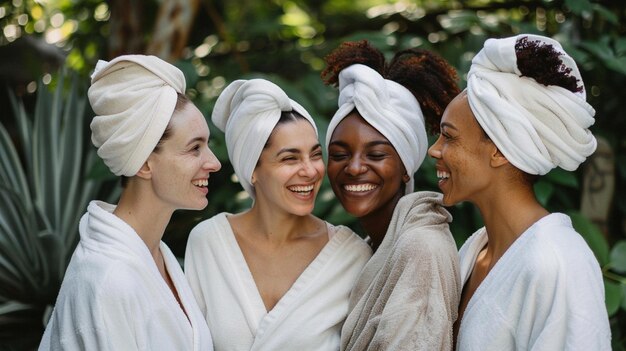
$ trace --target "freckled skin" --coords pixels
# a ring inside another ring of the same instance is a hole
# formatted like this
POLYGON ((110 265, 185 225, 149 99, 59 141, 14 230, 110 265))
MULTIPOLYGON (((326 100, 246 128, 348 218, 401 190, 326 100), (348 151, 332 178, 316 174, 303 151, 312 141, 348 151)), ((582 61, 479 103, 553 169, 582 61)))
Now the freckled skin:
POLYGON ((494 145, 485 135, 472 113, 467 99, 467 95, 463 92, 456 97, 447 107, 442 117, 441 124, 441 133, 438 139, 429 149, 429 155, 437 160, 436 164, 437 170, 449 172, 450 176, 447 180, 438 183, 444 195, 444 205, 449 206, 465 201, 476 202, 487 189, 491 182, 490 152, 494 151, 494 145))

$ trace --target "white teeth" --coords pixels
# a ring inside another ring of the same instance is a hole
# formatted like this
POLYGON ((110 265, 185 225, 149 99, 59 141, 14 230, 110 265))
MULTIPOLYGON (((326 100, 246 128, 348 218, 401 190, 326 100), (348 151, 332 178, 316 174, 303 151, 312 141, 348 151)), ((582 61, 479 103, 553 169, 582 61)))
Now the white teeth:
POLYGON ((351 192, 363 192, 372 190, 378 187, 374 184, 352 184, 350 185, 344 185, 344 189, 351 192))
POLYGON ((314 186, 312 185, 309 185, 305 186, 292 186, 288 187, 288 189, 294 192, 305 193, 312 191, 314 188, 314 186))
POLYGON ((450 177, 450 173, 443 171, 438 170, 436 171, 437 175, 437 178, 442 179, 448 179, 450 177))
POLYGON ((193 185, 202 187, 204 186, 208 186, 208 179, 199 179, 201 180, 196 180, 192 181, 192 183, 193 185))

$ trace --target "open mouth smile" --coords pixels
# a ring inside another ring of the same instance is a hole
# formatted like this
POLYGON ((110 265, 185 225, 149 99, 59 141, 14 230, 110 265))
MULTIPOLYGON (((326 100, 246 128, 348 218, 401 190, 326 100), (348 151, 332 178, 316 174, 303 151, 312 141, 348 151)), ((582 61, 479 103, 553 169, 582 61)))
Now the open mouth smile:
POLYGON ((358 193, 370 191, 375 189, 379 186, 378 185, 370 183, 365 183, 367 184, 347 184, 343 186, 344 190, 345 190, 352 193, 358 193))

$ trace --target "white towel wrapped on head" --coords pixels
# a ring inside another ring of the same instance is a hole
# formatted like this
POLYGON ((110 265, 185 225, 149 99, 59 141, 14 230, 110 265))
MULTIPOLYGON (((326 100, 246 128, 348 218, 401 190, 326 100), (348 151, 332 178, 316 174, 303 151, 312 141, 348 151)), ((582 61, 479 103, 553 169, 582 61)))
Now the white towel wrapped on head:
POLYGON ((406 88, 398 83, 383 78, 378 72, 367 66, 360 64, 355 64, 343 69, 339 74, 339 108, 331 120, 328 129, 326 137, 326 147, 328 148, 334 130, 341 121, 356 108, 363 119, 384 136, 392 144, 399 156, 410 178, 406 185, 405 194, 413 192, 414 188, 413 175, 422 163, 426 155, 428 143, 424 119, 419 103, 411 92, 406 88))
POLYGON ((255 191, 251 181, 252 175, 265 145, 281 116, 282 112, 294 111, 301 115, 309 121, 317 134, 317 129, 311 116, 301 105, 290 99, 282 89, 272 82, 262 79, 252 79, 250 80, 236 80, 226 87, 217 100, 212 115, 212 121, 219 129, 225 132, 225 136, 229 158, 236 174, 243 187, 254 200, 255 198, 255 191))
POLYGON ((154 56, 136 55, 123 55, 108 62, 99 61, 92 76, 92 83, 88 93, 91 106, 96 114, 90 126, 92 131, 92 142, 98 149, 98 154, 114 175, 135 176, 161 138, 172 116, 177 100, 177 93, 184 94, 186 85, 183 73, 176 67, 154 56))
POLYGON ((517 41, 527 36, 529 41, 539 41, 544 45, 550 45, 560 54, 559 58, 564 66, 571 69, 570 75, 578 80, 579 85, 583 85, 582 79, 574 60, 565 52, 557 41, 541 36, 525 34, 502 39, 487 39, 483 49, 474 57, 468 76, 467 95, 472 112, 483 129, 511 164, 529 174, 542 175, 557 167, 574 171, 596 148, 596 140, 588 129, 594 122, 595 111, 586 101, 584 86, 581 92, 572 92, 560 86, 544 85, 531 78, 522 76, 518 68, 515 47, 517 41))

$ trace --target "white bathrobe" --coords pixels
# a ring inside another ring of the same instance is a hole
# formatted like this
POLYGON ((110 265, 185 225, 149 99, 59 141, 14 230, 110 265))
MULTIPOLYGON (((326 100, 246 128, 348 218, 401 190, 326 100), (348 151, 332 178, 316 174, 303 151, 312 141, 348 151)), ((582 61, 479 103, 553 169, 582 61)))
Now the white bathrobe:
POLYGON ((211 335, 186 280, 178 262, 166 245, 161 241, 160 248, 164 258, 166 268, 177 290, 184 312, 161 275, 146 245, 131 227, 112 213, 115 206, 92 200, 80 222, 80 240, 66 272, 56 304, 38 350, 96 350, 100 351, 139 350, 213 350, 211 335))
MULTIPOLYGON (((535 223, 518 238, 498 261, 474 293, 463 315, 457 341, 457 350, 544 350, 549 351, 560 350, 610 350, 610 329, 604 299, 604 289, 601 271, 598 262, 584 240, 572 227, 570 217, 556 212, 541 219, 535 223)), ((464 285, 471 273, 477 256, 487 243, 488 238, 485 228, 481 228, 469 238, 460 250, 461 268, 461 277, 464 285)))
POLYGON ((185 259, 185 272, 196 298, 213 334, 215 350, 288 350, 305 351, 338 350, 341 327, 347 315, 350 290, 363 266, 371 256, 371 250, 364 241, 346 227, 328 225, 331 239, 271 311, 267 312, 252 275, 224 212, 197 225, 190 234, 185 259))

